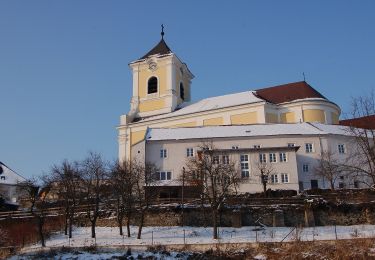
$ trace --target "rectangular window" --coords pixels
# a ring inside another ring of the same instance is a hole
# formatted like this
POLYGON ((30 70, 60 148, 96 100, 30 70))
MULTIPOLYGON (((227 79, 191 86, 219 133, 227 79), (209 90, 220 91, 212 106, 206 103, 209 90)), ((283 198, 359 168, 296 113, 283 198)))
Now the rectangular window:
POLYGON ((286 153, 282 152, 284 153, 279 153, 280 162, 287 162, 287 157, 286 153))
POLYGON ((305 149, 306 153, 312 153, 313 151, 313 144, 311 143, 305 143, 305 149))
POLYGON ((290 147, 295 147, 295 143, 288 143, 287 146, 290 147))
POLYGON ((213 164, 219 164, 219 156, 215 155, 214 157, 213 155, 213 164))
POLYGON ((229 164, 229 156, 227 155, 223 155, 222 158, 222 163, 225 164, 229 164))
POLYGON ((271 183, 278 183, 278 175, 276 174, 272 174, 271 177, 271 183))
POLYGON ((161 172, 156 172, 155 177, 156 180, 161 180, 159 181, 167 180, 171 180, 171 172, 169 171, 159 171, 161 172))
POLYGON ((259 159, 260 163, 266 163, 267 162, 266 155, 267 154, 259 154, 259 159))
POLYGON ((276 163, 277 162, 276 158, 276 154, 274 153, 270 153, 269 155, 269 159, 271 163, 276 163))
POLYGON ((253 145, 253 148, 257 149, 261 148, 261 145, 253 145))
POLYGON ((241 154, 243 155, 240 155, 241 172, 241 177, 244 178, 248 178, 249 176, 249 156, 247 155, 241 154))
POLYGON ((305 173, 309 172, 309 165, 307 164, 303 164, 303 172, 305 173))
POLYGON ((338 144, 338 150, 339 154, 345 154, 345 148, 344 144, 338 144))
POLYGON ((161 149, 160 152, 160 158, 167 158, 167 149, 161 149))
POLYGON ((284 183, 288 183, 289 182, 289 178, 288 174, 281 174, 281 182, 284 183))
POLYGON ((354 180, 356 181, 353 182, 354 188, 359 188, 359 181, 354 180))
POLYGON ((194 149, 192 148, 188 148, 187 147, 186 152, 187 157, 193 157, 194 155, 194 149))

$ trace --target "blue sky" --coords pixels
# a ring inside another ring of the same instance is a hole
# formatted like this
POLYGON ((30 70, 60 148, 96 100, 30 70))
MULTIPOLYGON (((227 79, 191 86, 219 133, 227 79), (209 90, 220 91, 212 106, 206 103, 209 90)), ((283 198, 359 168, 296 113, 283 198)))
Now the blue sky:
POLYGON ((306 73, 306 80, 326 97, 340 105, 344 112, 350 110, 350 100, 352 96, 364 95, 374 89, 375 55, 375 1, 228 1, 79 1, 75 0, 55 1, 26 1, 1 0, 0 5, 0 160, 21 174, 27 177, 49 171, 52 164, 59 163, 64 159, 83 159, 89 150, 100 152, 109 160, 117 157, 117 134, 115 128, 118 124, 120 115, 128 112, 132 82, 128 63, 140 57, 153 47, 160 40, 160 24, 165 23, 166 41, 173 51, 187 64, 195 76, 192 84, 194 100, 212 96, 254 89, 303 80, 302 72, 306 73))

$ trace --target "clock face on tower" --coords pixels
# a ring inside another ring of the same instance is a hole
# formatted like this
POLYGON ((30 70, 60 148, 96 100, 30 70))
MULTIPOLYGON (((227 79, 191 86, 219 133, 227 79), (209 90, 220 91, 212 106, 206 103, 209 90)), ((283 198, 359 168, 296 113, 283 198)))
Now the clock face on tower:
POLYGON ((156 63, 152 61, 152 62, 149 63, 149 68, 151 71, 155 71, 157 68, 157 64, 156 63))

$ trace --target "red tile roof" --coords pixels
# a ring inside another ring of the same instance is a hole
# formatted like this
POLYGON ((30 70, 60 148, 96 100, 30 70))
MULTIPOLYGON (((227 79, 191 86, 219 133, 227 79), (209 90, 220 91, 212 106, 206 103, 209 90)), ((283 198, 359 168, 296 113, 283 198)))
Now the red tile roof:
POLYGON ((280 85, 256 90, 256 94, 261 98, 271 103, 278 104, 292 101, 300 99, 311 98, 321 98, 326 99, 325 97, 307 83, 305 81, 296 82, 280 85))
POLYGON ((375 115, 371 115, 367 116, 344 120, 340 120, 339 123, 341 125, 350 126, 368 129, 375 129, 375 115))

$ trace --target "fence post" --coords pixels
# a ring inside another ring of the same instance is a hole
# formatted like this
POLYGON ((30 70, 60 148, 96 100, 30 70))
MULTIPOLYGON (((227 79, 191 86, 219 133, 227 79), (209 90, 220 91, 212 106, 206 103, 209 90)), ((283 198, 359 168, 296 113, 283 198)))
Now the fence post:
POLYGON ((335 236, 336 241, 338 238, 337 237, 337 233, 336 220, 334 224, 335 236))
POLYGON ((183 229, 183 233, 184 237, 183 236, 184 240, 184 246, 186 243, 186 238, 185 233, 185 229, 183 229))
POLYGON ((258 242, 258 231, 256 229, 256 242, 258 242))
POLYGON ((154 244, 153 241, 153 230, 152 233, 152 246, 154 244))

